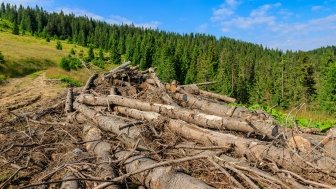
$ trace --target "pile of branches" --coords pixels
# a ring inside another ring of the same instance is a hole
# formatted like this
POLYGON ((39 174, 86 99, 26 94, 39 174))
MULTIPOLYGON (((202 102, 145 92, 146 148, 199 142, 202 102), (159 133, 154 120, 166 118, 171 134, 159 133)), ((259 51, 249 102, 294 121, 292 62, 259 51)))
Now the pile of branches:
POLYGON ((254 111, 231 105, 236 99, 202 90, 196 85, 179 85, 175 82, 165 84, 160 81, 153 68, 143 71, 127 62, 103 75, 93 74, 83 88, 69 88, 65 94, 42 105, 27 113, 15 113, 15 118, 2 124, 0 138, 1 142, 0 155, 2 172, 8 172, 6 179, 2 179, 1 187, 42 188, 52 187, 69 188, 193 188, 198 189, 227 188, 336 188, 336 153, 334 149, 335 131, 331 129, 327 134, 313 133, 309 130, 286 128, 278 125, 274 119, 263 111, 254 111))

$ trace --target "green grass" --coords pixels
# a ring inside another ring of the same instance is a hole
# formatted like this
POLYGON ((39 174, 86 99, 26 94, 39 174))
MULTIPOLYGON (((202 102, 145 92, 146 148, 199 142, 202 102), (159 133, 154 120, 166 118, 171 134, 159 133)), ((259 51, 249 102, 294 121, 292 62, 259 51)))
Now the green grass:
MULTIPOLYGON (((106 64, 100 68, 94 65, 90 65, 90 72, 85 68, 69 72, 64 70, 59 67, 62 58, 68 56, 72 50, 76 52, 77 57, 80 51, 82 51, 85 57, 88 48, 62 41, 60 41, 62 45, 62 50, 57 50, 56 47, 57 40, 52 40, 48 42, 44 39, 28 35, 14 35, 11 33, 12 23, 2 19, 0 22, 0 50, 4 56, 5 62, 0 65, 0 84, 4 82, 7 79, 13 77, 20 77, 28 75, 33 78, 35 78, 39 75, 41 70, 46 70, 46 74, 47 78, 68 78, 63 81, 77 85, 82 85, 90 77, 93 72, 100 73, 117 66, 112 64, 106 64)), ((98 55, 98 49, 95 49, 95 54, 98 55)), ((105 56, 109 55, 105 52, 103 52, 105 56)))
POLYGON ((304 111, 306 112, 301 114, 299 110, 296 116, 296 110, 291 112, 282 111, 277 109, 264 106, 257 104, 255 104, 248 107, 251 110, 255 110, 260 109, 265 111, 274 117, 279 123, 281 125, 288 127, 292 127, 296 124, 300 127, 318 128, 322 131, 325 131, 331 128, 336 125, 336 118, 333 117, 329 115, 325 115, 318 112, 319 116, 312 116, 312 115, 317 113, 311 112, 304 111))
POLYGON ((60 76, 59 79, 68 86, 70 86, 79 87, 83 85, 83 83, 81 82, 66 76, 60 76))
MULTIPOLYGON (((23 35, 14 35, 9 32, 3 29, 0 32, 0 50, 4 56, 5 62, 2 64, 0 64, 0 75, 6 77, 18 77, 25 76, 40 70, 44 70, 51 67, 57 67, 61 59, 69 54, 71 49, 75 49, 78 53, 81 50, 86 51, 86 48, 72 44, 69 44, 65 41, 61 41, 64 50, 56 50, 56 41, 52 41, 48 42, 44 39, 39 38, 31 36, 23 35)), ((4 24, 3 19, 0 23, 0 29, 4 24)))

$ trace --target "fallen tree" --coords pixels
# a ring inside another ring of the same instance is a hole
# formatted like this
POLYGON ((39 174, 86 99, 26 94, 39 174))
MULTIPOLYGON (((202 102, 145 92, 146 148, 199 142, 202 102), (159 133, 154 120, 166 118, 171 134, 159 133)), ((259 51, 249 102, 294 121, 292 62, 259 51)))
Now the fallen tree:
POLYGON ((246 133, 250 133, 254 132, 261 135, 265 135, 269 137, 273 137, 277 135, 277 126, 258 124, 254 125, 242 119, 238 119, 229 117, 223 117, 211 115, 200 113, 186 109, 168 105, 160 104, 143 102, 139 100, 128 98, 116 95, 102 96, 96 97, 92 95, 80 95, 77 99, 80 103, 84 103, 89 105, 108 106, 111 104, 133 108, 145 111, 149 111, 156 112, 174 119, 180 119, 192 123, 200 125, 207 128, 218 129, 225 129, 243 132, 246 133))
POLYGON ((203 91, 195 85, 180 85, 175 81, 164 83, 156 76, 155 69, 139 70, 139 66, 130 66, 130 61, 103 75, 92 75, 84 88, 75 88, 65 91, 54 99, 39 99, 35 102, 15 107, 6 115, 1 111, 0 148, 0 172, 5 173, 3 187, 23 188, 42 187, 85 188, 134 188, 143 186, 147 188, 298 188, 336 188, 335 178, 335 133, 333 129, 324 134, 314 129, 294 129, 282 127, 271 117, 262 111, 253 111, 230 104, 234 100, 225 96, 203 91))
MULTIPOLYGON (((296 173, 299 173, 310 170, 315 167, 317 167, 325 172, 331 173, 329 174, 331 175, 322 173, 319 178, 324 179, 330 183, 336 184, 336 182, 332 181, 336 176, 335 167, 336 169, 336 161, 327 157, 315 160, 313 155, 310 156, 311 160, 309 161, 303 159, 300 155, 308 155, 305 153, 300 154, 289 149, 284 149, 262 143, 257 140, 241 138, 230 134, 225 134, 200 128, 194 125, 186 123, 185 121, 170 119, 168 125, 169 130, 190 140, 199 142, 205 145, 232 146, 232 148, 239 156, 244 157, 251 161, 260 162, 270 161, 275 163, 279 166, 296 173)), ((122 107, 116 107, 115 110, 121 113, 137 119, 146 119, 147 121, 160 123, 165 119, 161 115, 154 112, 145 112, 133 109, 122 107)), ((315 174, 312 178, 316 178, 315 174)), ((310 177, 309 173, 307 176, 310 177)))

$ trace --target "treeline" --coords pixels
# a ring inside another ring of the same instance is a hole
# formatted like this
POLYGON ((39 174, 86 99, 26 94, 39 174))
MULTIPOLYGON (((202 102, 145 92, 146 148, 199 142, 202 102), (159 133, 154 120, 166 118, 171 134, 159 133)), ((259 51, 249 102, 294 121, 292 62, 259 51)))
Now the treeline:
POLYGON ((77 17, 73 14, 67 15, 62 12, 56 13, 49 13, 38 7, 33 8, 20 6, 18 7, 2 3, 0 10, 0 17, 14 22, 13 33, 25 33, 41 37, 59 39, 85 46, 90 46, 110 52, 110 62, 119 63, 121 59, 127 59, 144 69, 152 66, 157 67, 159 76, 165 81, 176 80, 183 84, 211 81, 219 81, 208 89, 218 92, 231 95, 243 103, 256 103, 287 108, 296 106, 301 103, 307 103, 311 109, 325 111, 331 113, 336 113, 336 47, 323 48, 308 52, 294 52, 290 51, 284 52, 277 50, 265 48, 260 45, 239 41, 224 37, 219 38, 209 35, 192 33, 183 35, 176 33, 136 27, 132 25, 113 25, 86 17, 77 17))

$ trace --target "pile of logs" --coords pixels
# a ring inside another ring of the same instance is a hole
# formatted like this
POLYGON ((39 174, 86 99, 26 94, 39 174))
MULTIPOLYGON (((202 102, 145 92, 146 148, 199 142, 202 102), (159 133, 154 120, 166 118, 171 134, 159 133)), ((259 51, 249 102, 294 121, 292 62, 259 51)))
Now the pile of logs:
POLYGON ((127 62, 103 75, 93 74, 83 88, 68 88, 63 108, 55 107, 60 112, 37 117, 27 116, 21 123, 30 124, 29 128, 25 128, 17 135, 22 144, 7 142, 0 149, 2 153, 2 168, 11 167, 15 170, 1 185, 1 187, 12 185, 27 188, 57 186, 61 188, 172 188, 193 188, 197 189, 224 188, 336 188, 336 161, 335 142, 336 132, 331 129, 327 134, 309 133, 302 129, 297 130, 278 125, 274 119, 263 111, 254 111, 232 105, 236 99, 202 90, 197 84, 189 85, 178 85, 175 81, 165 84, 160 81, 153 68, 143 71, 127 62), (20 159, 13 160, 9 159, 19 150, 20 159), (29 175, 29 170, 37 174, 29 175), (30 178, 19 181, 28 175, 30 178))

